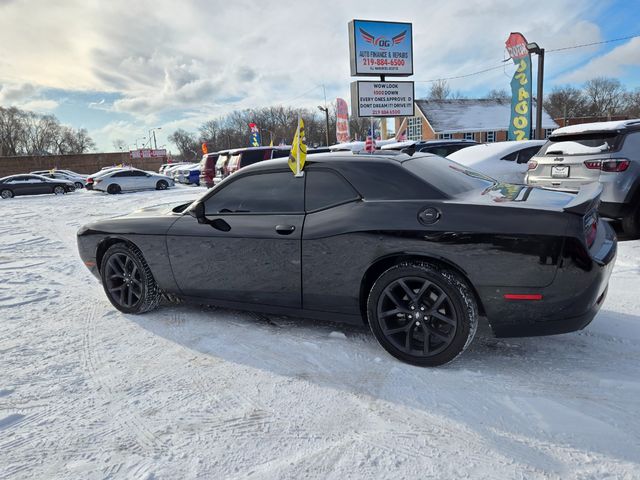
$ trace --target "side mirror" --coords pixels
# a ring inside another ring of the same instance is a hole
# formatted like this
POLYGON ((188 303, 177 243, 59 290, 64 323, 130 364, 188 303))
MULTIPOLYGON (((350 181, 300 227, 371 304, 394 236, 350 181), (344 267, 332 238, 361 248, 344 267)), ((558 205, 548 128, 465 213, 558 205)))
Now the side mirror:
POLYGON ((198 223, 202 224, 207 223, 207 220, 205 216, 205 208, 203 203, 202 202, 198 202, 189 210, 189 214, 193 216, 193 217, 197 219, 198 223))

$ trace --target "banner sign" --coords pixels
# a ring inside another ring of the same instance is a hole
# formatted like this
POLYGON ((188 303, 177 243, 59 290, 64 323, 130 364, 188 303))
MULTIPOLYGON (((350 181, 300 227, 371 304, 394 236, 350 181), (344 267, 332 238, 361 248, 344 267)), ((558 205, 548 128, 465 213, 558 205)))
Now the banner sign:
POLYGON ((531 130, 531 99, 532 95, 531 72, 531 61, 530 54, 526 46, 527 42, 525 38, 522 34, 516 32, 511 34, 505 44, 510 56, 517 68, 511 81, 512 98, 511 105, 511 115, 508 134, 508 140, 525 140, 530 138, 531 130))
POLYGON ((166 149, 139 149, 137 150, 133 150, 129 152, 130 159, 148 158, 165 157, 168 155, 166 149))
POLYGON ((350 140, 349 122, 349 118, 348 107, 347 102, 341 98, 336 98, 336 135, 337 143, 344 143, 350 140))
POLYGON ((387 22, 358 20, 352 20, 349 24, 351 70, 351 76, 408 76, 413 75, 412 23, 387 22))
POLYGON ((253 123, 249 123, 249 127, 251 132, 250 141, 250 146, 253 147, 257 147, 261 146, 261 139, 259 131, 257 124, 253 123))
POLYGON ((414 82, 387 82, 365 81, 357 81, 351 83, 352 114, 361 117, 385 117, 414 116, 414 82))

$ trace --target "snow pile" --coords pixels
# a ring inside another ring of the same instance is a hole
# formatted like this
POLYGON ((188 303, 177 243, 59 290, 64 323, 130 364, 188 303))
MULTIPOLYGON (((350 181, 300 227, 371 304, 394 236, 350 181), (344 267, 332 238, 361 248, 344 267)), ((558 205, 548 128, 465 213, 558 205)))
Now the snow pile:
POLYGON ((471 346, 455 363, 439 369, 422 369, 402 364, 384 353, 367 330, 292 318, 273 318, 228 310, 185 305, 169 306, 139 317, 116 312, 76 254, 75 233, 80 224, 169 200, 184 202, 205 191, 199 187, 179 187, 165 192, 152 191, 113 196, 83 191, 63 196, 24 197, 0 202, 0 317, 3 323, 0 332, 0 478, 27 479, 273 478, 390 479, 418 478, 563 479, 640 478, 640 420, 636 414, 640 392, 640 241, 621 243, 608 297, 595 322, 582 332, 552 337, 498 340, 480 332, 471 346))
POLYGON ((640 119, 635 119, 633 120, 626 120, 602 122, 596 122, 581 124, 567 126, 559 128, 553 131, 551 135, 563 135, 584 133, 606 131, 613 131, 624 128, 628 125, 640 123, 640 119))
POLYGON ((581 155, 598 154, 609 150, 610 146, 607 142, 600 146, 592 147, 584 145, 578 142, 568 141, 564 142, 555 142, 547 148, 546 153, 548 155, 556 154, 565 155, 581 155))

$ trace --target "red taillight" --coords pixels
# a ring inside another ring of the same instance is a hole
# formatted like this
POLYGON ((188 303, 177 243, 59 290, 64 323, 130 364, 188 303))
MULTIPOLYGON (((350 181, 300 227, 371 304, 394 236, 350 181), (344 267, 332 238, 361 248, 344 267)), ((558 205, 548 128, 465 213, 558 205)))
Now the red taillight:
POLYGON ((88 177, 86 182, 89 183, 93 183, 94 179, 92 177, 88 177))
POLYGON ((598 216, 595 212, 585 217, 583 230, 584 228, 585 241, 589 249, 596 240, 598 225, 598 216))
POLYGON ((508 300, 531 300, 535 301, 540 300, 543 298, 541 294, 504 294, 504 298, 508 300))
POLYGON ((606 172, 622 172, 628 169, 630 162, 628 159, 613 159, 609 160, 594 160, 584 161, 584 165, 589 169, 595 169, 600 170, 606 172))
POLYGON ((585 161, 584 164, 588 169, 598 169, 598 171, 601 167, 601 161, 597 160, 595 161, 585 161))
POLYGON ((630 161, 626 159, 616 159, 614 160, 608 160, 602 162, 602 171, 609 172, 622 172, 628 169, 629 165, 630 165, 630 161))
POLYGON ((538 164, 538 162, 534 160, 532 160, 528 162, 528 170, 534 170, 537 168, 538 164))

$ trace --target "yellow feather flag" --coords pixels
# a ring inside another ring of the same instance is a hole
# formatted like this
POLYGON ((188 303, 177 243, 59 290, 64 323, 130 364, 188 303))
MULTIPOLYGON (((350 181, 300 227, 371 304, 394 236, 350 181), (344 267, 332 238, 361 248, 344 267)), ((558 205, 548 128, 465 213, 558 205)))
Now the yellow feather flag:
POLYGON ((304 167, 307 149, 305 136, 304 123, 300 116, 298 119, 298 127, 295 133, 288 162, 289 166, 296 176, 300 176, 304 167))

